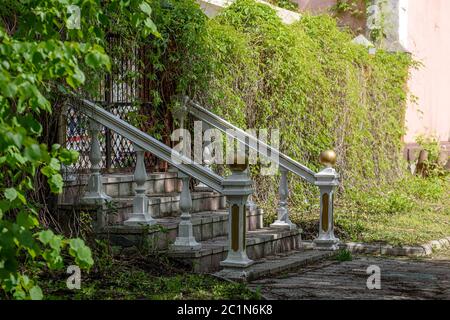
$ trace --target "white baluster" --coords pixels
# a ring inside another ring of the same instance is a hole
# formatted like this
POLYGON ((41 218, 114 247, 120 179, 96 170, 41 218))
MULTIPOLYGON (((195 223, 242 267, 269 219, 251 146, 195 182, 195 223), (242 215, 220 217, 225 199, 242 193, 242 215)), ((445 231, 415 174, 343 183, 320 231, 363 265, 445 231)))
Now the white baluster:
POLYGON ((269 226, 276 228, 280 228, 294 230, 297 228, 295 224, 290 221, 287 200, 289 193, 288 187, 287 172, 286 168, 280 167, 280 171, 281 175, 279 190, 279 201, 277 211, 277 220, 269 226))
POLYGON ((89 123, 89 131, 91 139, 91 147, 89 157, 91 165, 90 169, 91 173, 89 178, 86 192, 84 194, 80 200, 82 203, 89 204, 101 204, 111 200, 111 198, 103 192, 102 177, 100 171, 101 154, 100 145, 98 138, 99 133, 101 129, 101 125, 96 121, 91 119, 89 123))
POLYGON ((133 212, 130 218, 123 223, 126 225, 130 225, 134 226, 139 225, 152 225, 156 224, 156 220, 149 214, 148 203, 148 199, 145 193, 146 189, 145 184, 147 179, 147 175, 145 166, 144 155, 144 150, 138 146, 134 144, 133 147, 136 152, 137 159, 136 160, 136 165, 134 174, 134 178, 136 185, 135 190, 135 196, 133 200, 133 212))
MULTIPOLYGON (((212 161, 212 156, 211 152, 210 147, 211 142, 207 142, 204 144, 203 153, 203 159, 204 167, 209 170, 212 171, 211 167, 212 161)), ((197 191, 213 191, 208 186, 201 182, 195 187, 196 192, 197 191)))
POLYGON ((189 184, 190 177, 182 172, 178 172, 178 176, 182 179, 182 191, 180 197, 180 202, 181 220, 179 224, 178 231, 178 235, 174 243, 171 248, 178 251, 193 250, 201 250, 201 244, 197 242, 194 236, 193 232, 193 228, 191 220, 192 201, 190 189, 189 184))

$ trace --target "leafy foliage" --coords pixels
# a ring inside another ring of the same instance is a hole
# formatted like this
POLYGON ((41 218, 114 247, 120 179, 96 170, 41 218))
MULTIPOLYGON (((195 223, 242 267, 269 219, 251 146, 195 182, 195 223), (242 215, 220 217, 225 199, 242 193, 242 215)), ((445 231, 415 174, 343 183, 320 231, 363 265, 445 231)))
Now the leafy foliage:
MULTIPOLYGON (((180 2, 168 0, 161 3, 155 0, 151 5, 158 14, 155 23, 162 36, 147 52, 155 67, 150 75, 154 79, 152 95, 160 107, 170 106, 173 97, 180 93, 187 94, 234 124, 244 128, 280 128, 281 150, 300 162, 315 170, 319 169, 318 156, 324 149, 334 149, 338 155, 337 169, 342 177, 343 186, 340 192, 345 194, 346 190, 356 189, 367 192, 402 178, 406 167, 402 157, 405 112, 407 96, 406 84, 410 67, 416 65, 407 54, 392 54, 379 49, 375 55, 370 55, 364 47, 352 43, 353 35, 338 27, 335 19, 327 15, 315 16, 303 15, 300 21, 291 25, 284 25, 271 7, 251 0, 238 0, 213 19, 207 20, 194 0, 180 2)), ((306 212, 316 214, 318 209, 318 196, 316 187, 305 184, 295 177, 289 177, 291 192, 289 202, 292 216, 299 222, 306 212)), ((256 183, 256 200, 266 213, 268 222, 274 218, 278 192, 277 177, 260 177, 258 166, 252 166, 252 173, 256 183)), ((403 198, 393 197, 386 207, 391 210, 408 205, 403 198)))
MULTIPOLYGON (((300 21, 292 25, 284 25, 271 8, 250 0, 238 0, 209 24, 210 33, 214 46, 210 55, 214 61, 213 73, 201 100, 219 113, 238 125, 254 128, 280 128, 281 150, 312 169, 319 170, 318 155, 323 150, 333 148, 338 154, 337 170, 341 173, 344 188, 354 187, 365 190, 396 179, 403 174, 402 145, 401 138, 404 133, 404 117, 407 95, 405 88, 409 68, 413 63, 407 55, 389 53, 379 50, 375 56, 370 55, 364 47, 353 44, 351 34, 339 30, 334 19, 328 16, 312 16, 304 15, 300 21)), ((294 214, 317 209, 316 190, 293 179, 290 184, 292 210, 294 214)), ((272 178, 263 178, 257 175, 259 168, 254 168, 253 173, 257 183, 257 197, 266 212, 273 213, 276 206, 277 185, 272 178)))
POLYGON ((67 275, 61 271, 51 274, 42 274, 43 279, 49 280, 43 283, 43 289, 48 299, 99 299, 103 300, 116 299, 132 300, 139 299, 164 300, 207 299, 233 299, 238 300, 261 299, 259 292, 252 292, 243 283, 232 283, 220 280, 209 275, 192 274, 187 266, 176 262, 161 253, 157 254, 153 251, 143 250, 137 250, 131 254, 119 254, 120 248, 109 246, 105 241, 97 241, 97 245, 92 246, 96 264, 88 275, 83 276, 83 284, 80 290, 68 290, 65 285, 67 275))
POLYGON ((60 174, 61 165, 73 163, 79 155, 75 152, 63 149, 59 144, 48 146, 38 142, 42 131, 42 126, 37 119, 42 114, 52 112, 52 101, 58 89, 79 90, 86 82, 86 74, 95 71, 106 71, 110 69, 110 61, 102 46, 107 32, 116 22, 113 18, 117 14, 135 28, 142 30, 142 37, 157 32, 151 18, 151 8, 146 1, 55 0, 2 1, 0 12, 1 21, 0 30, 0 191, 3 196, 0 200, 0 287, 3 291, 2 296, 18 299, 42 299, 42 292, 37 283, 26 274, 36 266, 46 266, 51 269, 63 268, 62 250, 66 249, 80 267, 89 268, 93 263, 90 250, 81 239, 65 239, 49 230, 41 230, 36 204, 27 200, 34 189, 34 180, 39 173, 45 176, 52 192, 57 193, 62 191, 63 180, 60 174), (67 20, 73 19, 71 5, 77 5, 81 12, 79 28, 68 27, 67 20))

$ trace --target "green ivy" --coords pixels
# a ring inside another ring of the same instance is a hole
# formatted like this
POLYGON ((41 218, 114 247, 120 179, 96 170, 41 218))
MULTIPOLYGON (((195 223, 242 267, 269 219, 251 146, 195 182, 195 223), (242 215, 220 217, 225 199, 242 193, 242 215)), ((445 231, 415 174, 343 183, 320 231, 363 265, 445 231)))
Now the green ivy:
MULTIPOLYGON (((383 183, 388 183, 402 176, 405 166, 402 156, 402 137, 405 133, 404 120, 407 96, 406 84, 410 67, 415 65, 408 55, 389 53, 379 49, 375 55, 370 55, 364 47, 352 43, 352 34, 339 29, 335 19, 327 15, 314 16, 304 15, 300 21, 291 25, 283 24, 273 9, 252 0, 238 0, 208 23, 210 54, 204 58, 206 64, 212 65, 209 80, 201 94, 196 93, 202 103, 241 127, 280 129, 282 151, 302 163, 315 170, 319 170, 318 155, 325 149, 334 149, 338 155, 337 168, 342 177, 343 188, 369 189, 383 183)), ((291 184, 291 202, 294 215, 303 211, 317 208, 317 190, 292 177, 291 184)), ((261 177, 257 167, 252 170, 257 184, 257 198, 266 211, 274 213, 278 185, 273 178, 261 177)))
MULTIPOLYGON (((195 1, 153 0, 151 5, 156 13, 154 21, 161 36, 151 43, 147 53, 153 67, 148 76, 152 79, 152 95, 159 110, 170 109, 171 101, 180 93, 187 94, 226 119, 243 128, 269 128, 280 129, 282 151, 315 170, 319 170, 318 156, 322 150, 333 148, 338 154, 337 168, 342 176, 342 191, 352 188, 368 190, 381 184, 387 184, 403 175, 405 165, 402 159, 402 137, 405 131, 404 120, 407 96, 406 84, 411 66, 416 65, 407 54, 389 53, 379 49, 375 55, 370 55, 364 47, 352 43, 353 34, 339 28, 335 19, 328 15, 311 16, 304 14, 299 22, 289 25, 284 25, 271 7, 252 0, 237 0, 213 19, 207 19, 195 1)), ((290 208, 295 217, 306 210, 317 211, 317 188, 303 183, 298 178, 290 177, 290 208)), ((259 166, 253 166, 252 171, 256 184, 256 199, 269 215, 275 215, 277 192, 277 178, 259 176, 259 166)))

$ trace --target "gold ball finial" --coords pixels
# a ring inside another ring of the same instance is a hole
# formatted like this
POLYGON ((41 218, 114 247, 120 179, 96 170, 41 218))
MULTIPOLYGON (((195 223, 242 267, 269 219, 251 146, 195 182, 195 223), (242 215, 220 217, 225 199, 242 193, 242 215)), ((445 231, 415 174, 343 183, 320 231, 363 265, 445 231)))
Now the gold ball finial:
POLYGON ((326 166, 327 167, 331 167, 335 165, 337 156, 336 157, 336 153, 332 150, 326 150, 322 152, 321 153, 319 159, 320 163, 326 166))

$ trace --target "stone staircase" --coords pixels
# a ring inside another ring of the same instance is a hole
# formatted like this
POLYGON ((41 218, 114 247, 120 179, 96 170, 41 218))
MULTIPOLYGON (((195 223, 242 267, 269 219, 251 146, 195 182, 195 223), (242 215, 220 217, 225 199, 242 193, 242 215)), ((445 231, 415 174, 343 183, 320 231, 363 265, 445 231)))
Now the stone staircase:
MULTIPOLYGON (((91 212, 95 218, 95 228, 99 236, 107 239, 113 244, 124 248, 162 251, 191 265, 193 272, 214 272, 222 268, 227 272, 231 269, 237 272, 238 278, 251 272, 255 275, 265 273, 266 265, 270 272, 272 263, 263 263, 269 257, 292 256, 284 261, 286 267, 296 265, 296 257, 307 255, 301 243, 301 231, 289 220, 288 197, 288 174, 292 174, 319 188, 320 194, 319 232, 314 242, 314 249, 320 250, 313 255, 315 259, 326 256, 326 251, 336 251, 340 240, 334 236, 333 207, 334 192, 339 183, 339 176, 333 168, 337 157, 332 150, 321 152, 320 161, 325 167, 320 171, 315 172, 271 146, 221 118, 186 97, 182 98, 182 108, 177 116, 182 129, 188 113, 195 119, 200 119, 207 127, 216 128, 234 143, 244 146, 244 157, 249 156, 251 151, 270 159, 277 167, 281 177, 279 187, 279 201, 277 207, 277 220, 268 227, 263 225, 263 212, 252 205, 249 199, 254 191, 254 184, 248 173, 248 164, 239 164, 237 153, 227 167, 231 174, 223 176, 216 173, 205 163, 194 162, 189 156, 177 151, 119 117, 89 100, 72 97, 69 103, 71 108, 88 119, 88 136, 80 137, 89 148, 88 166, 89 175, 65 175, 65 189, 59 200, 60 210, 74 210, 91 212), (101 172, 103 164, 102 147, 102 128, 106 128, 123 137, 125 142, 132 152, 126 151, 127 163, 134 163, 134 174, 105 174, 101 172), (171 166, 168 172, 146 174, 145 153, 149 153, 171 166), (201 189, 192 190, 192 180, 203 185, 201 189)), ((204 154, 212 153, 207 144, 202 146, 204 154)))
MULTIPOLYGON (((148 209, 157 224, 149 227, 135 226, 126 226, 123 222, 130 218, 133 207, 133 202, 135 182, 132 174, 102 174, 102 180, 105 193, 112 198, 110 203, 99 208, 94 206, 78 205, 78 210, 92 210, 98 212, 97 231, 99 236, 107 239, 113 244, 124 248, 141 247, 145 246, 149 250, 165 251, 172 257, 191 265, 193 272, 212 272, 220 269, 220 262, 226 258, 228 247, 228 240, 229 216, 225 197, 213 191, 195 191, 191 192, 192 200, 191 219, 194 237, 203 247, 198 251, 177 251, 171 250, 171 246, 178 235, 180 219, 180 204, 181 182, 176 172, 148 173, 145 185, 147 190, 146 194, 149 200, 148 209)), ((301 245, 301 235, 299 230, 285 230, 263 226, 263 211, 254 208, 246 210, 246 229, 247 253, 250 259, 256 260, 282 253, 288 253, 299 249, 301 245)), ((64 191, 60 198, 60 209, 77 208, 80 198, 84 193, 89 175, 78 175, 76 180, 65 182, 64 191)))

